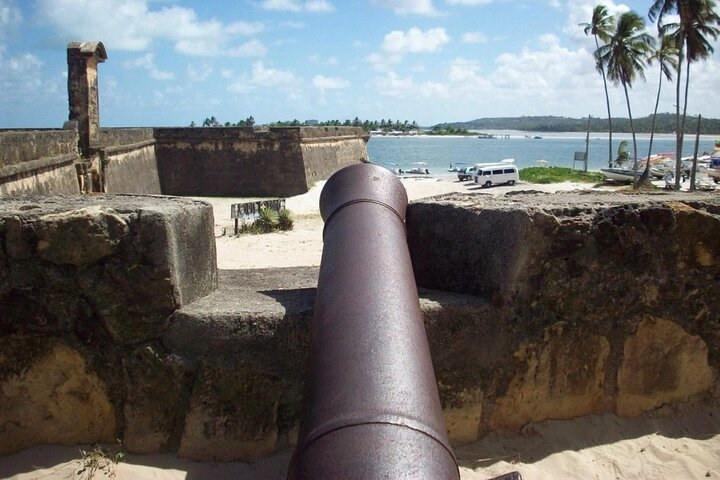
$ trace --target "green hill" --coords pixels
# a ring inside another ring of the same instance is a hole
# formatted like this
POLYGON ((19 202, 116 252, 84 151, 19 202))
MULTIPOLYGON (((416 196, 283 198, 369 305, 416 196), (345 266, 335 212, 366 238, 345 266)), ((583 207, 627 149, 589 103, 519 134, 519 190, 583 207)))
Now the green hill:
MULTIPOLYGON (((472 130, 513 130, 539 132, 586 132, 587 118, 575 118, 551 116, 524 116, 522 117, 508 117, 484 118, 463 122, 444 123, 434 126, 441 128, 462 128, 472 130)), ((657 115, 655 133, 675 133, 675 113, 662 113, 657 115)), ((702 118, 701 133, 708 135, 720 135, 720 119, 702 118)), ((635 128, 637 133, 650 133, 652 123, 652 116, 634 119, 635 128)), ((599 118, 591 118, 590 127, 591 132, 608 132, 608 119, 599 118)), ((631 132, 628 118, 613 118, 613 132, 626 133, 631 132)), ((693 134, 697 131, 697 117, 687 117, 685 132, 693 134)))

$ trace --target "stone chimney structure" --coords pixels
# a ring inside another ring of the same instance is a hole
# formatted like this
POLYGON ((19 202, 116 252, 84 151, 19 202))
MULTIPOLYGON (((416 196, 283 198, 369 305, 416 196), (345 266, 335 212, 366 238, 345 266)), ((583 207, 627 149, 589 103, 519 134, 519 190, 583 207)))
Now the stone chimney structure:
POLYGON ((77 123, 79 135, 79 146, 83 155, 87 157, 91 155, 91 147, 98 141, 99 121, 99 101, 97 68, 98 64, 104 62, 107 58, 106 50, 101 41, 87 41, 85 42, 70 42, 67 47, 68 77, 69 120, 77 123))

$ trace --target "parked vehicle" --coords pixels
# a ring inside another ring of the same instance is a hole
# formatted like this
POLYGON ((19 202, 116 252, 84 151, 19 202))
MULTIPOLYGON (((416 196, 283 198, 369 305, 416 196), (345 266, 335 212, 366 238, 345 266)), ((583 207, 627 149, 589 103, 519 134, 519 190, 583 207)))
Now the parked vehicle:
POLYGON ((458 178, 460 181, 464 181, 471 180, 476 169, 476 168, 477 167, 473 166, 471 167, 467 167, 463 168, 458 171, 458 178))
POLYGON ((475 172, 473 175, 474 182, 484 187, 489 187, 493 185, 505 184, 512 185, 519 181, 519 172, 517 166, 507 162, 486 165, 478 164, 475 172))

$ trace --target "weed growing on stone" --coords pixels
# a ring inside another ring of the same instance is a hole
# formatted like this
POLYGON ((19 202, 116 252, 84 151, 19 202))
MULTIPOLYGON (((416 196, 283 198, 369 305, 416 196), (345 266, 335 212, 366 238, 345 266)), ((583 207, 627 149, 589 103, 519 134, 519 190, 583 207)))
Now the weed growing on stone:
POLYGON ((115 478, 116 474, 115 470, 117 465, 125 456, 121 440, 117 440, 117 446, 113 449, 106 449, 97 444, 90 450, 80 450, 81 458, 77 460, 78 466, 68 478, 74 480, 92 480, 98 475, 108 478, 115 478))

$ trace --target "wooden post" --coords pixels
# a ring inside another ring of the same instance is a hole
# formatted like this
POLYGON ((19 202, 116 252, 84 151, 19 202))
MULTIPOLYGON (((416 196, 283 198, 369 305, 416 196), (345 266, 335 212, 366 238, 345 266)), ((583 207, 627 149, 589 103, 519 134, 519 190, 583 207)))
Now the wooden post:
POLYGON ((585 151, 584 170, 586 173, 588 170, 588 163, 589 147, 589 143, 590 125, 591 117, 589 114, 588 118, 586 132, 586 147, 585 151))

